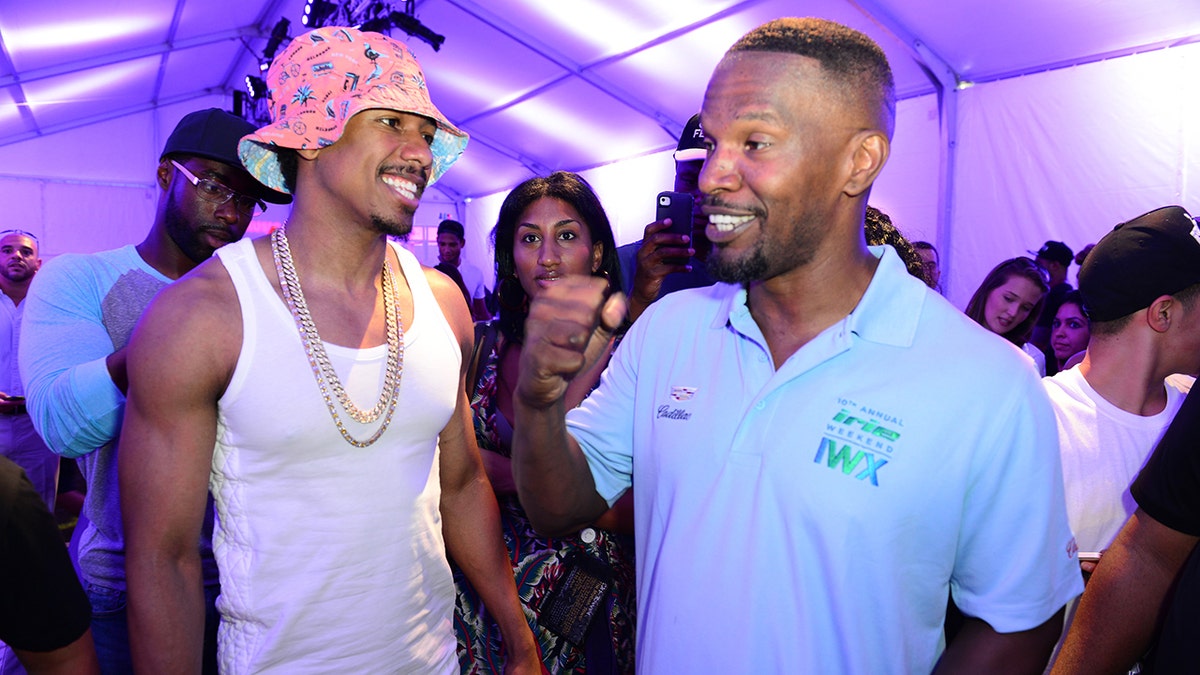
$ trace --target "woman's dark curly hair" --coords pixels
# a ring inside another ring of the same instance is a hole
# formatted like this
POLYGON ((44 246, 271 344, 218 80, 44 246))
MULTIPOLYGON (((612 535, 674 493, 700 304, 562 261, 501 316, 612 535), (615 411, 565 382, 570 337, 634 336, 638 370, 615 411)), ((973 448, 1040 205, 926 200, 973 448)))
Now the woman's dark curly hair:
POLYGON ((528 312, 528 297, 517 279, 514 253, 515 235, 521 216, 534 202, 547 197, 561 200, 575 209, 587 227, 592 242, 602 244, 601 264, 594 275, 608 277, 610 290, 618 290, 623 287, 615 240, 610 222, 594 190, 580 175, 571 172, 559 171, 546 176, 528 179, 512 190, 502 204, 496 225, 492 232, 499 307, 499 328, 506 338, 516 342, 523 341, 524 325, 528 312))

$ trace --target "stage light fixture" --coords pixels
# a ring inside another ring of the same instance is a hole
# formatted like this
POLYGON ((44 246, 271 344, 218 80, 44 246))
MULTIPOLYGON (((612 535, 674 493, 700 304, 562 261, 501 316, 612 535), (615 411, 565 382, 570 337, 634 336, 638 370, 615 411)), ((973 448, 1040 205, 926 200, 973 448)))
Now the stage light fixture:
POLYGON ((394 26, 404 31, 409 35, 417 38, 431 45, 435 52, 440 50, 440 47, 445 40, 444 36, 437 34, 423 24, 412 14, 398 11, 392 11, 389 18, 394 26))
POLYGON ((257 100, 266 95, 266 86, 265 82, 262 78, 250 75, 246 75, 245 81, 248 95, 253 100, 257 100))
POLYGON ((274 57, 282 42, 289 37, 289 33, 290 21, 286 18, 280 18, 274 27, 263 53, 264 60, 269 63, 274 57))
POLYGON ((327 19, 336 11, 337 7, 334 3, 327 0, 307 0, 301 21, 307 27, 311 29, 319 28, 324 26, 327 19))

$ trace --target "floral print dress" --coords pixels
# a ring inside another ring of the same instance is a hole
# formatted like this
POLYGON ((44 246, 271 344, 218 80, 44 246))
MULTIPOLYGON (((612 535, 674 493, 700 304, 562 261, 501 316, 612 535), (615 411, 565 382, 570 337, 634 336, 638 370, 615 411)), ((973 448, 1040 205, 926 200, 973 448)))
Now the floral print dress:
MULTIPOLYGON (((636 605, 633 538, 589 527, 566 538, 544 538, 535 532, 515 495, 497 495, 504 538, 515 577, 518 596, 540 649, 544 665, 550 673, 633 673, 636 605), (571 571, 570 560, 585 554, 612 576, 607 595, 600 603, 586 640, 578 645, 542 624, 541 610, 571 571), (587 662, 589 654, 593 654, 591 668, 587 662)), ((503 673, 504 659, 499 629, 483 608, 480 597, 458 567, 451 561, 456 587, 455 627, 462 674, 503 673)), ((511 427, 496 405, 498 362, 504 339, 501 335, 490 354, 484 354, 479 367, 480 377, 472 399, 474 426, 480 451, 510 456, 511 427)))

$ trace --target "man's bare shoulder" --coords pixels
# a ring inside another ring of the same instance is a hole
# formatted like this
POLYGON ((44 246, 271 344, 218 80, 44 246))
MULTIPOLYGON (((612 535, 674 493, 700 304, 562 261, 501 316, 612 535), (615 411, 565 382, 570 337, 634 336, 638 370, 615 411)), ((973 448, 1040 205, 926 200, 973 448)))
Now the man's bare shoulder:
POLYGON ((148 311, 165 313, 193 315, 202 319, 214 314, 218 318, 240 315, 236 292, 229 274, 219 258, 214 257, 207 260, 161 291, 148 311))
POLYGON ((142 357, 152 361, 169 361, 175 368, 189 362, 204 364, 204 369, 215 376, 223 377, 231 371, 241 349, 242 321, 239 301, 231 277, 219 258, 213 257, 162 290, 148 307, 134 335, 134 348, 142 351, 142 357))
POLYGON ((421 268, 436 299, 444 315, 460 341, 469 345, 473 343, 474 331, 472 318, 461 291, 455 282, 441 272, 434 268, 422 265, 421 268))

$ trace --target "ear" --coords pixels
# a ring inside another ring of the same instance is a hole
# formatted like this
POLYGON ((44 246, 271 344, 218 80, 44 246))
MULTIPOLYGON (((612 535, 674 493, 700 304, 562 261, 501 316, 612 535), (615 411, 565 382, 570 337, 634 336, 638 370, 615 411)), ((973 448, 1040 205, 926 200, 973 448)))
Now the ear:
POLYGON ((603 245, 600 241, 593 244, 593 251, 591 271, 594 273, 598 271, 601 265, 603 257, 603 245))
POLYGON ((311 161, 315 159, 319 153, 319 149, 307 148, 309 149, 300 149, 296 150, 296 151, 300 158, 311 161))
POLYGON ((868 190, 885 164, 890 154, 890 143, 883 132, 876 130, 861 131, 854 136, 851 142, 850 174, 843 188, 844 193, 852 197, 858 197, 868 190))
POLYGON ((157 181, 161 189, 165 191, 169 187, 171 180, 171 171, 172 167, 169 159, 164 158, 157 167, 156 174, 157 181))
POLYGON ((1159 333, 1164 333, 1168 331, 1173 321, 1178 319, 1178 314, 1182 309, 1180 302, 1170 295, 1164 295, 1155 299, 1143 313, 1147 323, 1153 330, 1159 333))

